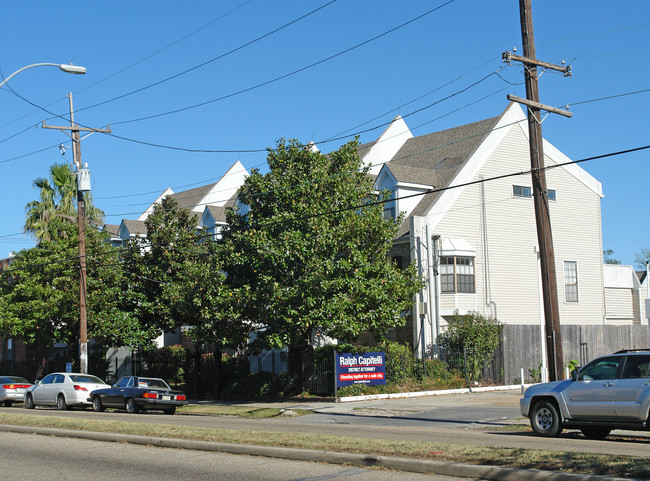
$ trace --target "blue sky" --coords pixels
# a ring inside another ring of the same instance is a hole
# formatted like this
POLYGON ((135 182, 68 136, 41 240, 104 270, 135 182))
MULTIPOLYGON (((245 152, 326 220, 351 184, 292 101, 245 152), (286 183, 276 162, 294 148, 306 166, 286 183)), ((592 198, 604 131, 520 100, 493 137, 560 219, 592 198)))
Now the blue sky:
MULTIPOLYGON (((99 2, 37 2, 8 0, 4 2, 1 67, 4 77, 27 65, 40 62, 71 63, 87 67, 87 75, 68 75, 48 66, 23 71, 7 83, 22 99, 5 87, 0 90, 0 175, 2 179, 0 221, 0 257, 35 244, 22 233, 25 205, 39 195, 31 186, 33 179, 47 175, 50 164, 73 160, 69 148, 63 157, 57 145, 71 145, 64 133, 39 127, 44 119, 50 125, 69 125, 68 91, 73 93, 75 120, 82 125, 100 128, 110 124, 115 136, 94 133, 82 142, 82 159, 91 168, 94 202, 107 213, 106 223, 118 223, 124 218, 135 218, 168 186, 179 191, 215 181, 238 159, 247 168, 265 168, 265 150, 282 137, 317 142, 323 151, 333 150, 346 140, 322 143, 326 139, 378 127, 361 135, 361 142, 374 141, 394 115, 402 114, 416 136, 499 115, 507 105, 507 93, 525 97, 521 65, 501 63, 501 52, 516 47, 522 56, 518 1, 447 1, 329 0, 263 0, 99 2), (219 151, 194 153, 179 149, 219 151)), ((646 106, 650 105, 650 1, 634 0, 623 3, 604 1, 533 0, 534 28, 538 58, 556 64, 564 60, 574 69, 571 79, 547 70, 540 80, 541 102, 556 106, 571 105, 572 119, 551 115, 543 122, 543 136, 573 160, 650 145, 646 106)), ((603 184, 602 217, 603 243, 624 264, 633 264, 635 253, 650 245, 650 225, 643 214, 650 171, 650 150, 580 164, 603 184)))

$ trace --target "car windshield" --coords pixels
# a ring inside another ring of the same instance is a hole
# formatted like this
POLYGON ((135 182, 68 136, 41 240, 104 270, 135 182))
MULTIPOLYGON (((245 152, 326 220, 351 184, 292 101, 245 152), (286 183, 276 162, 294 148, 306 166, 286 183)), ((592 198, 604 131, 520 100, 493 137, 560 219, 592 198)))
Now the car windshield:
POLYGON ((106 384, 105 382, 98 378, 94 376, 90 375, 84 375, 86 374, 82 375, 70 375, 71 380, 74 382, 83 383, 106 384))
POLYGON ((151 378, 139 378, 138 383, 139 387, 159 388, 166 389, 170 389, 166 382, 161 379, 151 378))
POLYGON ((5 383, 18 383, 31 384, 30 382, 25 379, 21 377, 13 376, 2 376, 4 377, 0 377, 0 382, 5 383))

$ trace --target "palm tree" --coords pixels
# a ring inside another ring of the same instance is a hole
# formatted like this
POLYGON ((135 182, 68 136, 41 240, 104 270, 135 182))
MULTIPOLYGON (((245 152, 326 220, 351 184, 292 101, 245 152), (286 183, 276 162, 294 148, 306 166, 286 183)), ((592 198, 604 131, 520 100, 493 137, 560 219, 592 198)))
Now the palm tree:
MULTIPOLYGON (((25 232, 33 234, 38 241, 51 239, 50 225, 57 218, 66 219, 76 224, 77 218, 77 192, 76 175, 69 169, 67 164, 53 164, 50 168, 50 179, 38 178, 33 181, 34 188, 39 190, 39 200, 32 201, 26 205, 25 232)), ((84 193, 86 221, 92 223, 99 224, 103 223, 104 212, 93 205, 90 193, 84 193)))

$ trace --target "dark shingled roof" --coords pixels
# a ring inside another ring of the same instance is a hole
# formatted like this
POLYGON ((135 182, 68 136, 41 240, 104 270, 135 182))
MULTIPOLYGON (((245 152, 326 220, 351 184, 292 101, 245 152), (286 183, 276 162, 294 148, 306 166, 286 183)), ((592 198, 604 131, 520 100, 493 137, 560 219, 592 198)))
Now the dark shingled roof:
POLYGON ((179 207, 191 210, 200 205, 201 201, 205 198, 216 185, 216 183, 211 184, 184 191, 172 194, 169 196, 178 202, 179 207))
POLYGON ((207 208, 215 220, 216 221, 221 222, 225 222, 226 220, 226 207, 208 205, 207 208))
MULTIPOLYGON (((500 116, 454 128, 408 139, 391 160, 385 165, 393 174, 399 182, 415 183, 434 186, 437 190, 448 186, 453 179, 474 153, 498 122, 500 116)), ((424 195, 410 215, 425 215, 440 196, 440 191, 424 195)), ((398 231, 397 237, 409 234, 409 223, 406 219, 398 231)))
POLYGON ((134 234, 147 235, 147 229, 144 221, 132 220, 127 219, 123 219, 123 223, 132 235, 134 234))
POLYGON ((104 224, 102 229, 112 236, 115 237, 117 236, 119 231, 120 225, 110 224, 104 224))
POLYGON ((226 210, 235 206, 238 195, 238 192, 228 200, 224 206, 216 206, 210 205, 206 206, 209 211, 215 220, 219 222, 226 222, 226 210))
POLYGON ((645 280, 647 273, 645 270, 643 271, 635 271, 635 272, 640 283, 643 283, 645 280))

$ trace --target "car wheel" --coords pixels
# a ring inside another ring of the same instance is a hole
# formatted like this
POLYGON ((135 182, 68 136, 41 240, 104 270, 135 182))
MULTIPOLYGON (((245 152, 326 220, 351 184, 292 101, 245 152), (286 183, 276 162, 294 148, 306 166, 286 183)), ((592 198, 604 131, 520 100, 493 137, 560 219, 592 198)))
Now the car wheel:
POLYGON ((176 411, 176 407, 174 406, 171 407, 163 410, 163 411, 165 415, 174 415, 176 411))
POLYGON ((562 430, 561 422, 557 407, 551 401, 541 401, 536 403, 530 416, 531 427, 536 434, 545 437, 551 437, 559 435, 562 430))
POLYGON ((94 396, 92 400, 92 403, 93 411, 98 412, 102 412, 106 409, 105 408, 102 403, 99 396, 94 396))
POLYGON ((128 398, 125 402, 125 407, 127 412, 131 414, 135 414, 139 412, 139 408, 138 406, 133 399, 134 398, 128 398))
POLYGON ((604 439, 610 434, 611 430, 610 428, 597 426, 589 426, 585 427, 579 429, 587 439, 604 439))
POLYGON ((33 400, 33 398, 31 394, 27 394, 25 398, 25 400, 24 405, 26 409, 33 409, 35 408, 35 404, 33 400))
POLYGON ((56 405, 59 410, 67 410, 68 408, 65 398, 63 394, 59 394, 57 398, 56 405))

